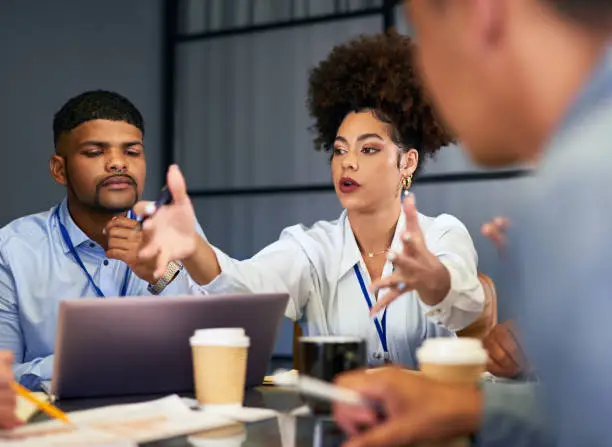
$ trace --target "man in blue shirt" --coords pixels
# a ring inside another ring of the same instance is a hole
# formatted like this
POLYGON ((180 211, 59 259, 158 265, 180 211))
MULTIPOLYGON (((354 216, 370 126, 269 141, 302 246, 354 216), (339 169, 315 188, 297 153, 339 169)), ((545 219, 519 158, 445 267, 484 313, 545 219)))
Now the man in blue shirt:
POLYGON ((597 0, 406 0, 406 7, 418 39, 420 64, 424 79, 441 113, 477 162, 491 167, 518 164, 539 165, 527 196, 521 196, 516 209, 505 214, 511 220, 505 262, 513 277, 512 289, 502 294, 513 302, 526 353, 542 381, 537 387, 526 384, 486 384, 482 388, 445 385, 392 368, 379 374, 347 373, 337 382, 361 393, 385 408, 387 417, 381 424, 373 411, 337 405, 335 417, 352 436, 348 446, 355 447, 418 444, 476 432, 481 445, 521 446, 525 445, 612 446, 612 394, 611 390, 612 238, 612 190, 610 186, 612 118, 612 53, 609 46, 612 29, 612 2, 597 0))
POLYGON ((161 278, 153 278, 154 266, 142 263, 137 256, 141 233, 130 209, 141 197, 146 175, 143 119, 137 108, 127 99, 116 93, 105 91, 89 91, 69 100, 55 115, 53 123, 55 150, 50 162, 51 175, 56 182, 66 186, 67 196, 60 204, 45 212, 17 219, 0 230, 0 349, 12 350, 15 357, 14 374, 22 384, 34 389, 40 387, 40 382, 51 378, 58 305, 61 300, 83 297, 109 297, 160 294, 183 294, 189 292, 189 279, 181 265, 171 262, 161 278))

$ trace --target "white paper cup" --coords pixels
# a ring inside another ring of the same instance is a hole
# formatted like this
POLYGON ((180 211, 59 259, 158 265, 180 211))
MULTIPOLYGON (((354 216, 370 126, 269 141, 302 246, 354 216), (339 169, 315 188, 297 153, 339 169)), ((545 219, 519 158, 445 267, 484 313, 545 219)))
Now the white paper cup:
POLYGON ((447 382, 468 384, 478 383, 482 374, 485 370, 488 357, 480 339, 468 338, 448 338, 435 338, 426 340, 416 353, 419 367, 423 374, 431 378, 447 382))
MULTIPOLYGON (((427 377, 444 382, 464 385, 477 384, 480 380, 482 374, 485 370, 488 357, 487 353, 479 339, 469 338, 452 338, 439 338, 427 339, 417 351, 417 358, 421 372, 427 377)), ((427 444, 428 447, 467 447, 471 444, 468 438, 459 437, 447 441, 427 444)))
POLYGON ((207 410, 213 410, 239 408, 243 405, 248 349, 251 341, 242 328, 220 328, 218 329, 198 329, 190 339, 190 344, 192 348, 196 398, 201 406, 207 410))

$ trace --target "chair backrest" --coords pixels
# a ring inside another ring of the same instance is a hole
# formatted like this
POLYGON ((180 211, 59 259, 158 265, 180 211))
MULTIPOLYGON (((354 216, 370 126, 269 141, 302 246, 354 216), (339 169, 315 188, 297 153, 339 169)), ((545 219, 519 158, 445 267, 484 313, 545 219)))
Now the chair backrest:
MULTIPOLYGON (((461 337, 471 337, 483 339, 488 333, 497 323, 497 297, 495 285, 491 278, 484 274, 479 272, 478 277, 484 289, 484 306, 482 314, 470 325, 456 334, 461 337)), ((297 323, 294 323, 293 342, 293 365, 294 369, 298 370, 299 360, 298 356, 299 350, 299 339, 303 334, 301 326, 297 323)))
POLYGON ((457 333, 458 336, 463 337, 469 337, 478 338, 482 340, 497 323, 498 319, 497 312, 497 298, 496 289, 494 283, 490 277, 484 274, 479 272, 478 277, 484 290, 484 306, 483 311, 479 317, 470 325, 457 333))

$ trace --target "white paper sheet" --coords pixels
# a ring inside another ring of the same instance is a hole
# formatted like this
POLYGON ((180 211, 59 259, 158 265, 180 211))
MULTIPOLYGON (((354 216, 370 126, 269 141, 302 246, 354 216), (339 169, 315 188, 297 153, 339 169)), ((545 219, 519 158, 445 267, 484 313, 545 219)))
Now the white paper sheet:
MULTIPOLYGON (((211 413, 239 422, 257 422, 269 419, 273 419, 278 415, 277 411, 271 409, 251 407, 239 407, 241 408, 221 409, 215 410, 211 413)), ((190 408, 198 408, 199 406, 197 400, 190 398, 182 398, 183 404, 190 408)))
POLYGON ((55 420, 32 424, 9 431, 0 431, 0 444, 12 446, 42 446, 73 447, 85 445, 101 446, 126 446, 219 428, 233 424, 232 420, 223 416, 189 409, 178 396, 174 395, 165 398, 144 403, 112 406, 89 410, 69 413, 69 418, 74 425, 55 420))
MULTIPOLYGON (((16 405, 15 415, 20 421, 25 422, 29 421, 35 414, 39 412, 38 406, 25 398, 21 396, 17 396, 16 405)), ((50 399, 48 395, 42 392, 36 392, 32 393, 37 399, 43 402, 48 402, 50 399)))

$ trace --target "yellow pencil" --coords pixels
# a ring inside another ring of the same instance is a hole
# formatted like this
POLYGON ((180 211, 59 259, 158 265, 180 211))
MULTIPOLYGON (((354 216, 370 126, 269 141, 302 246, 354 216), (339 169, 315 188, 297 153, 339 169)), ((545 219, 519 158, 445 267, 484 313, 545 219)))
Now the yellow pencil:
POLYGON ((52 404, 40 400, 36 397, 26 388, 16 382, 12 381, 11 383, 11 387, 17 395, 21 396, 36 405, 40 410, 44 412, 48 415, 53 418, 58 419, 67 423, 71 423, 67 415, 52 404))

